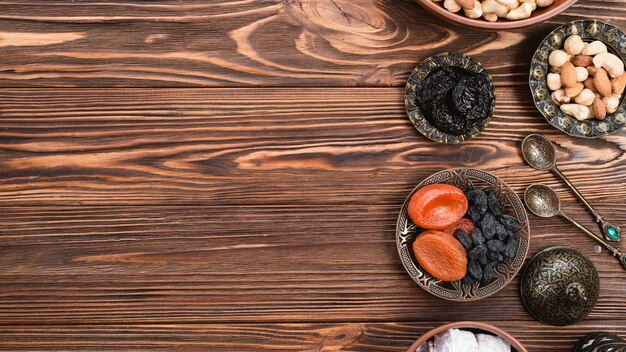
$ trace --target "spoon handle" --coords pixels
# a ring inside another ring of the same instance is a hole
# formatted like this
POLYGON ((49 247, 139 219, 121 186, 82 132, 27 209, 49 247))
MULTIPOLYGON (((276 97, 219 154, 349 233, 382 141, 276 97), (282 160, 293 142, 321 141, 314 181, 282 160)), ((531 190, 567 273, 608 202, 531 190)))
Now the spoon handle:
POLYGON ((618 259, 625 270, 626 270, 626 254, 621 252, 616 248, 589 230, 584 226, 577 221, 561 211, 559 214, 560 215, 578 228, 582 231, 589 237, 593 239, 601 244, 606 248, 618 259))
POLYGON ((578 190, 556 166, 551 169, 573 192, 582 202, 588 209, 597 220, 595 221, 599 223, 605 238, 607 241, 618 242, 620 241, 620 228, 606 221, 602 215, 600 215, 578 190))

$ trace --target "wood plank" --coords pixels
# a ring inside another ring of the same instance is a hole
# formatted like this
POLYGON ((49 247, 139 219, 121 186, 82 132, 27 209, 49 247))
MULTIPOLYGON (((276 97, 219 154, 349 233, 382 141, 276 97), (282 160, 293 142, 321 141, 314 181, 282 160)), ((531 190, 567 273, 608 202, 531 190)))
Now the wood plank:
POLYGON ((408 75, 419 61, 437 52, 453 50, 472 55, 486 66, 498 85, 526 85, 530 58, 540 40, 555 27, 572 20, 593 17, 626 28, 626 7, 622 0, 588 0, 579 2, 564 14, 529 28, 504 32, 490 33, 453 26, 427 13, 412 0, 329 0, 187 1, 183 4, 178 1, 145 2, 136 0, 118 1, 43 2, 34 0, 0 2, 0 87, 45 86, 50 87, 71 86, 94 87, 131 86, 152 87, 233 86, 403 86, 408 75))
MULTIPOLYGON (((432 323, 468 319, 507 319, 529 325, 532 320, 522 307, 517 280, 493 297, 471 304, 452 303, 434 298, 421 289, 409 278, 399 261, 395 244, 395 224, 399 206, 346 205, 340 206, 254 206, 209 207, 205 206, 3 207, 0 221, 0 323, 5 324, 29 324, 214 323, 262 323, 423 321, 432 323)), ((596 263, 601 279, 601 298, 587 322, 622 322, 626 327, 626 278, 616 260, 605 253, 593 254, 593 242, 562 220, 539 219, 532 217, 531 255, 544 247, 566 244, 582 251, 596 263)), ((600 209, 619 224, 626 224, 623 206, 600 209)), ((592 220, 581 206, 572 209, 572 215, 592 227, 592 220)))
MULTIPOLYGON (((120 324, 100 326, 86 325, 57 325, 48 327, 35 325, 0 325, 0 335, 3 339, 0 351, 128 351, 130 347, 134 351, 257 351, 405 351, 422 334, 435 327, 435 324, 423 322, 403 322, 326 324, 322 323, 310 324, 182 324, 178 325, 166 324, 120 324)), ((563 328, 546 326, 535 322, 521 324, 510 320, 492 321, 487 322, 502 328, 514 336, 532 352, 570 352, 579 339, 591 331, 606 331, 618 334, 624 334, 623 324, 607 322, 595 322, 563 328)))
POLYGON ((496 118, 478 138, 458 146, 443 145, 429 141, 416 131, 405 114, 401 88, 271 89, 105 89, 85 90, 9 89, 0 91, 0 205, 79 204, 194 204, 217 205, 274 204, 391 204, 399 206, 410 189, 427 175, 445 168, 468 166, 492 171, 521 193, 531 182, 544 182, 558 188, 566 202, 574 202, 573 196, 552 174, 532 169, 523 162, 519 149, 521 141, 531 131, 546 134, 558 144, 559 162, 564 172, 595 203, 622 204, 626 193, 626 138, 620 133, 600 139, 584 140, 569 137, 548 125, 535 109, 525 87, 502 87, 497 90, 496 118))

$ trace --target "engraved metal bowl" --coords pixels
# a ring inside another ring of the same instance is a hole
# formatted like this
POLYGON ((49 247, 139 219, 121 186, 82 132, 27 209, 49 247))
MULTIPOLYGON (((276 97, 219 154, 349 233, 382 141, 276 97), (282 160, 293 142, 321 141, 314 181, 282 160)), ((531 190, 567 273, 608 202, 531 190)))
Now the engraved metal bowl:
POLYGON ((594 138, 605 136, 614 133, 623 127, 626 122, 626 100, 623 93, 616 113, 608 114, 604 120, 592 119, 580 121, 573 117, 562 112, 559 108, 551 99, 546 79, 550 69, 548 61, 549 54, 554 50, 562 49, 565 40, 568 36, 577 34, 586 42, 598 40, 604 43, 611 52, 617 55, 626 63, 626 37, 623 31, 617 27, 610 24, 595 20, 578 20, 559 27, 546 36, 535 52, 530 65, 529 83, 535 106, 549 123, 553 126, 569 135, 577 137, 594 138))
POLYGON ((571 325, 585 318, 591 311, 598 300, 600 284, 598 273, 592 262, 581 253, 571 248, 558 246, 545 249, 536 254, 527 264, 522 274, 520 288, 523 303, 532 316, 543 323, 560 326, 571 325))
POLYGON ((530 230, 528 218, 523 203, 511 188, 495 176, 485 171, 468 168, 456 168, 435 173, 419 183, 407 197, 401 209, 396 226, 396 239, 397 249, 401 260, 407 272, 418 285, 428 292, 440 298, 453 301, 473 301, 482 299, 494 294, 506 286, 516 275, 522 266, 529 248, 530 230), (419 265, 412 251, 412 244, 419 233, 419 229, 409 218, 407 209, 410 199, 416 191, 425 185, 444 183, 455 185, 465 191, 472 189, 492 188, 505 207, 504 212, 514 217, 520 222, 521 228, 515 235, 518 245, 518 249, 513 258, 502 262, 496 267, 494 277, 491 282, 485 285, 475 283, 471 285, 463 285, 460 281, 454 282, 443 282, 431 276, 419 265))
POLYGON ((573 352, 626 352, 626 341, 620 337, 607 333, 597 332, 595 333, 590 333, 580 340, 573 352))
POLYGON ((414 70, 411 74, 406 84, 404 97, 406 110, 410 120, 418 131, 428 138, 434 141, 447 144, 453 144, 462 142, 476 137, 487 125, 494 114, 496 96, 492 80, 485 70, 483 66, 468 56, 459 53, 451 52, 444 52, 432 56, 421 62, 414 70), (457 136, 440 131, 427 120, 417 104, 415 91, 415 87, 429 75, 433 70, 446 66, 459 67, 471 72, 484 75, 487 79, 491 88, 493 100, 487 117, 479 121, 465 134, 457 136))

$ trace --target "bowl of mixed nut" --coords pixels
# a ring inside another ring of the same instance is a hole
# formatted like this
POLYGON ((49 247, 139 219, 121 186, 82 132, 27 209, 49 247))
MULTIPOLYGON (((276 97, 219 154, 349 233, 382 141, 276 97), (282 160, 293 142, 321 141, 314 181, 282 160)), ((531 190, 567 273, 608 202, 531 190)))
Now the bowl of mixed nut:
POLYGON ((525 27, 534 24, 539 23, 559 14, 574 4, 578 0, 417 0, 418 3, 431 12, 453 23, 486 30, 501 30, 525 27))
POLYGON ((529 83, 535 105, 544 117, 555 127, 572 136, 593 138, 608 135, 622 128, 626 122, 626 101, 624 92, 626 85, 626 37, 623 31, 614 25, 595 20, 581 20, 569 23, 554 30, 542 41, 532 59, 529 78, 529 83))

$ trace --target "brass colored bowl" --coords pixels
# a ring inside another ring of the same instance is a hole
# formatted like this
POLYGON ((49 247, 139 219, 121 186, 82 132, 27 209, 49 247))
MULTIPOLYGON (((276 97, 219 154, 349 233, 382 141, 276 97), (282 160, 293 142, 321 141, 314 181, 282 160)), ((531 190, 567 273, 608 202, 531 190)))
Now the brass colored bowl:
POLYGON ((606 333, 592 333, 587 335, 582 339, 579 342, 573 352, 626 352, 626 341, 620 337, 606 333))
POLYGON ((456 168, 438 172, 428 177, 415 187, 407 197, 401 209, 396 228, 396 241, 398 253, 405 268, 413 280, 422 288, 436 297, 459 302, 480 300, 496 293, 506 286, 516 275, 522 266, 529 248, 530 234, 529 222, 523 203, 511 188, 495 176, 485 171, 468 168, 456 168), (411 197, 418 190, 426 185, 444 183, 455 185, 465 191, 470 189, 493 188, 504 206, 504 212, 514 217, 520 224, 521 228, 515 235, 518 245, 517 251, 512 259, 501 262, 496 268, 494 276, 491 282, 485 285, 474 284, 470 285, 463 285, 460 281, 454 282, 443 282, 431 276, 420 266, 412 251, 412 244, 419 233, 418 229, 408 216, 408 205, 411 197))
POLYGON ((483 66, 468 56, 459 53, 449 52, 443 52, 432 56, 424 60, 417 66, 411 74, 406 84, 404 97, 406 110, 411 121, 418 131, 428 138, 434 141, 447 144, 453 144, 462 142, 476 137, 487 125, 494 114, 496 96, 492 80, 485 70, 483 66), (488 79, 493 97, 494 97, 488 115, 485 119, 478 121, 469 132, 463 135, 453 135, 440 131, 428 121, 419 107, 416 101, 415 87, 429 75, 433 70, 446 66, 459 67, 471 72, 481 74, 488 79))
POLYGON ((532 316, 543 323, 559 326, 571 325, 585 318, 592 310, 598 300, 600 283, 597 271, 592 262, 578 251, 567 247, 552 247, 543 250, 536 254, 527 264, 522 274, 520 287, 523 303, 532 316))
POLYGON ((569 135, 577 137, 596 138, 611 134, 622 128, 626 122, 626 100, 623 93, 617 112, 608 114, 604 120, 592 119, 580 121, 562 112, 559 108, 551 99, 546 79, 550 69, 548 58, 553 50, 562 49, 564 41, 568 36, 578 34, 585 42, 589 42, 598 40, 604 43, 611 52, 619 57, 626 63, 626 37, 623 31, 617 27, 610 24, 595 20, 577 20, 559 27, 553 31, 541 42, 532 59, 530 68, 529 83, 535 105, 539 111, 551 125, 569 135))

